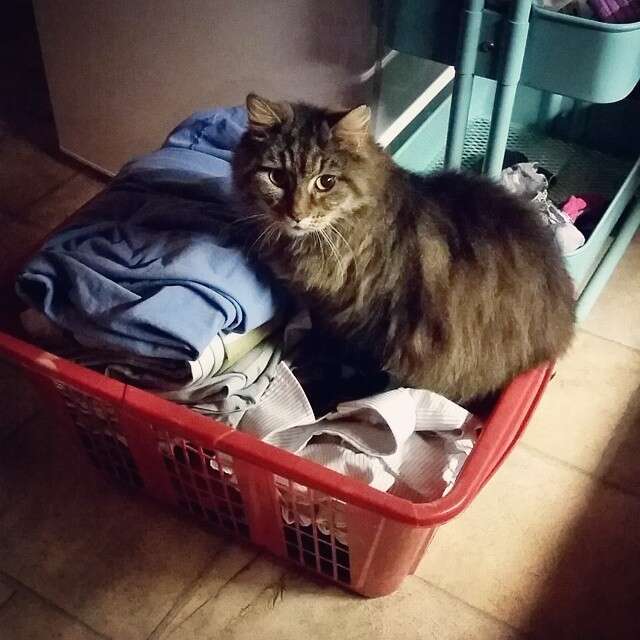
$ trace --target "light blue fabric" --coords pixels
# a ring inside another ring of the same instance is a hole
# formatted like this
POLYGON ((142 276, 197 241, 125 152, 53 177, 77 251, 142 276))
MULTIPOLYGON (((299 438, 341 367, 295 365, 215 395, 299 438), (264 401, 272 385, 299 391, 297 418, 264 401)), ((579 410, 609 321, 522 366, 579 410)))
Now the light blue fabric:
POLYGON ((91 202, 74 222, 50 238, 19 275, 16 286, 19 296, 64 329, 71 331, 79 342, 87 346, 119 349, 146 356, 195 360, 207 344, 222 330, 247 331, 271 319, 278 307, 278 296, 260 269, 226 241, 224 232, 231 218, 230 187, 232 152, 247 124, 244 109, 233 108, 195 114, 172 131, 162 149, 127 164, 117 176, 112 186, 91 202))
POLYGON ((228 201, 231 194, 231 161, 234 150, 247 126, 246 110, 242 106, 195 113, 172 131, 161 149, 153 153, 136 159, 124 166, 118 175, 118 179, 146 186, 158 191, 175 193, 177 189, 182 196, 228 201))

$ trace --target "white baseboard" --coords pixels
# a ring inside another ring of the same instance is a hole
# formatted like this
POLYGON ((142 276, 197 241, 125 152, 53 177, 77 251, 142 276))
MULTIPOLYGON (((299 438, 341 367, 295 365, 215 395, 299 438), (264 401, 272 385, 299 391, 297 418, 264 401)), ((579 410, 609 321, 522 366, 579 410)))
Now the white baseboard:
POLYGON ((64 153, 69 156, 81 163, 109 177, 113 177, 117 174, 115 172, 108 170, 101 166, 95 163, 90 161, 74 152, 73 152, 61 145, 59 145, 59 149, 64 153))

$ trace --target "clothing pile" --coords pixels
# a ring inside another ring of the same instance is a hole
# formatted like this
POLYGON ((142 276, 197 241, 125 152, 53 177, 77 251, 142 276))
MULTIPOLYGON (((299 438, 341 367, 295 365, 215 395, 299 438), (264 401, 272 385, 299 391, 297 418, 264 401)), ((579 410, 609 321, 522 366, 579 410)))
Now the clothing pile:
MULTIPOLYGON (((508 191, 532 202, 545 225, 549 226, 552 231, 556 242, 563 255, 568 255, 582 247, 597 225, 608 207, 609 201, 603 195, 596 193, 574 194, 558 206, 549 197, 549 189, 557 178, 553 173, 536 162, 532 162, 521 152, 507 149, 502 170, 499 180, 500 184, 508 191)), ((482 166, 481 157, 475 164, 476 170, 482 166)))
MULTIPOLYGON (((230 160, 247 123, 245 109, 231 108, 194 114, 171 133, 162 148, 125 165, 108 189, 86 205, 66 226, 50 237, 17 277, 16 291, 29 308, 22 315, 23 326, 35 341, 56 354, 209 415, 265 441, 371 485, 417 501, 433 500, 450 490, 477 437, 478 422, 469 412, 433 392, 392 387, 384 374, 344 360, 338 349, 319 349, 308 314, 294 307, 259 264, 252 262, 232 240, 243 215, 232 197, 230 160)), ((283 504, 283 518, 292 517, 283 504)))
POLYGON ((628 23, 640 21, 640 0, 536 0, 538 5, 544 8, 580 17, 611 23, 628 23))
POLYGON ((278 315, 284 307, 282 297, 257 264, 250 263, 241 250, 231 245, 227 235, 232 222, 229 202, 231 149, 244 130, 246 115, 242 109, 225 109, 203 117, 194 116, 170 135, 164 148, 125 166, 111 187, 91 202, 67 226, 47 240, 16 280, 17 293, 32 309, 23 316, 24 327, 59 354, 142 387, 159 390, 166 397, 194 405, 205 413, 228 415, 231 423, 237 422, 273 378, 280 351, 276 341, 268 339, 279 327, 278 315))

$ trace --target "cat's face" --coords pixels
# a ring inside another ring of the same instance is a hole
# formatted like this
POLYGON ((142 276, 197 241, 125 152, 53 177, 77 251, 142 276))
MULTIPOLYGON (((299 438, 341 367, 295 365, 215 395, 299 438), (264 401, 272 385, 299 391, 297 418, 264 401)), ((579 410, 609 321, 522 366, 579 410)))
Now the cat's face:
POLYGON ((234 179, 242 194, 249 200, 252 210, 248 212, 260 226, 269 227, 291 237, 299 237, 318 232, 342 219, 349 219, 363 200, 362 172, 366 159, 364 155, 365 142, 368 138, 369 108, 363 107, 337 114, 306 106, 271 102, 251 94, 247 99, 249 128, 236 152, 234 160, 234 179))

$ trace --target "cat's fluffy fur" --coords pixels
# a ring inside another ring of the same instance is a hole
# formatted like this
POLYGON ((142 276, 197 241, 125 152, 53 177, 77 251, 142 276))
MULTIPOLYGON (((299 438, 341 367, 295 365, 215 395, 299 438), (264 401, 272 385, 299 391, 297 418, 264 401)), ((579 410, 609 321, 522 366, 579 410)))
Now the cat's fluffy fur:
POLYGON ((234 155, 234 182, 245 204, 251 243, 261 259, 333 335, 369 357, 404 385, 431 389, 459 401, 481 398, 495 391, 520 372, 561 356, 571 341, 574 323, 574 289, 552 236, 531 207, 487 179, 461 173, 446 172, 422 177, 399 168, 368 134, 369 110, 365 107, 337 114, 306 105, 272 102, 251 94, 247 100, 249 127, 234 155), (336 177, 319 182, 319 175, 336 177))

